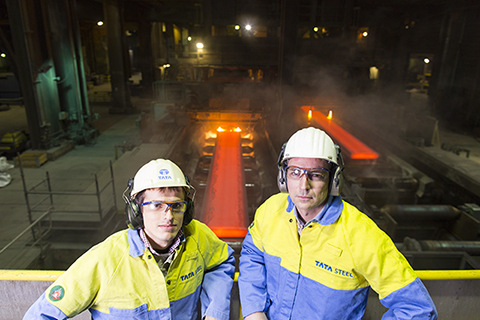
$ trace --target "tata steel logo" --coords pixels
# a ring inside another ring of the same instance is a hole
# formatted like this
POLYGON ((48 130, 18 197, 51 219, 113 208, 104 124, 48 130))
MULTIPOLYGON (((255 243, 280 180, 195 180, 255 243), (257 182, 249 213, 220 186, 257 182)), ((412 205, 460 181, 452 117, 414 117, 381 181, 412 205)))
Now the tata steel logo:
POLYGON ((170 180, 174 179, 169 175, 169 170, 165 169, 161 169, 159 172, 160 176, 157 177, 161 180, 170 180))

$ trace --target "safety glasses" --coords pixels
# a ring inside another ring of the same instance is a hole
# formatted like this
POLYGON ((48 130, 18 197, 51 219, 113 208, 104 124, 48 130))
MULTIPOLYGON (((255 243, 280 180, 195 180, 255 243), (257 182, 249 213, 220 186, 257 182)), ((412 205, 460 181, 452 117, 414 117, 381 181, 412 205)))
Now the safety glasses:
POLYGON ((290 166, 286 166, 286 173, 287 179, 296 180, 300 180, 305 174, 309 181, 317 182, 326 181, 327 178, 330 171, 331 170, 329 170, 325 168, 307 168, 307 169, 290 166))
POLYGON ((162 213, 163 212, 167 212, 168 208, 169 209, 174 213, 178 214, 182 214, 186 211, 187 207, 187 201, 172 202, 150 201, 148 202, 141 203, 142 206, 146 206, 146 207, 149 211, 162 213))

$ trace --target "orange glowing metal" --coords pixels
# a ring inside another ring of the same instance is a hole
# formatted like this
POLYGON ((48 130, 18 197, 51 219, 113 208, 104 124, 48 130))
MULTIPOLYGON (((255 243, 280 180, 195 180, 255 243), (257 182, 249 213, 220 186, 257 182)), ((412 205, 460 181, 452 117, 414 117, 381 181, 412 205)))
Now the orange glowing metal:
POLYGON ((234 130, 234 132, 241 132, 242 131, 240 127, 236 127, 234 130))
MULTIPOLYGON (((313 120, 324 130, 332 137, 332 139, 342 147, 342 151, 346 153, 353 159, 373 160, 379 157, 378 153, 377 153, 363 143, 348 132, 339 126, 327 117, 322 113, 318 111, 313 111, 313 120)), ((304 106, 300 108, 307 113, 312 108, 308 106, 304 106)))
POLYGON ((208 179, 203 208, 200 219, 210 227, 219 238, 242 238, 247 234, 248 221, 245 182, 242 155, 240 133, 236 132, 226 132, 218 132, 216 146, 208 179))
POLYGON ((253 135, 251 133, 245 134, 245 133, 240 137, 243 139, 253 140, 253 135))
POLYGON ((331 120, 333 118, 333 114, 331 109, 328 114, 327 119, 331 120))
POLYGON ((307 115, 308 121, 311 121, 312 117, 312 111, 311 108, 308 112, 308 117, 307 115))
POLYGON ((205 139, 207 140, 211 138, 215 139, 217 136, 216 132, 208 131, 205 135, 205 139))
POLYGON ((218 127, 217 130, 219 132, 223 132, 226 130, 221 127, 218 127))

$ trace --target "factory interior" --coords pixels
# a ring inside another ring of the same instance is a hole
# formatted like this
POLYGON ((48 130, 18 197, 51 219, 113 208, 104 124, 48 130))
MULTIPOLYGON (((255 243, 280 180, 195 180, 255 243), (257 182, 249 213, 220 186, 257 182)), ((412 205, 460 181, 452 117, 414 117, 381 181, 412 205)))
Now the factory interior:
MULTIPOLYGON (((195 188, 195 218, 203 222, 234 249, 237 261, 244 237, 259 205, 279 190, 277 160, 282 146, 295 131, 310 126, 325 130, 341 148, 344 162, 342 198, 361 210, 389 235, 425 284, 439 311, 440 319, 478 319, 480 291, 480 58, 480 5, 479 1, 413 0, 181 0, 0 0, 0 288, 0 319, 19 319, 40 294, 83 253, 115 232, 126 228, 123 195, 128 181, 142 165, 155 158, 169 158, 180 166, 195 188)), ((379 319, 386 310, 371 291, 364 319, 379 319)), ((241 318, 237 287, 234 283, 230 320, 241 318)), ((74 319, 91 319, 87 311, 74 319)))

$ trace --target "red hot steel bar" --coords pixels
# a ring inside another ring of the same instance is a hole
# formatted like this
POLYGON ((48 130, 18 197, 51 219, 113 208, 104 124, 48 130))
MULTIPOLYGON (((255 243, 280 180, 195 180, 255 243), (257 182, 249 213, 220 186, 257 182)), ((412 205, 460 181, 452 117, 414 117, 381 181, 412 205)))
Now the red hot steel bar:
POLYGON ((373 160, 379 157, 378 153, 377 153, 334 122, 322 113, 309 106, 303 106, 300 108, 308 114, 311 110, 311 119, 317 123, 320 127, 330 135, 335 142, 341 146, 342 152, 352 159, 359 160, 373 160))
POLYGON ((247 232, 248 220, 246 193, 243 163, 242 156, 240 132, 217 132, 217 137, 215 150, 208 179, 201 220, 209 226, 219 238, 244 238, 247 232))

